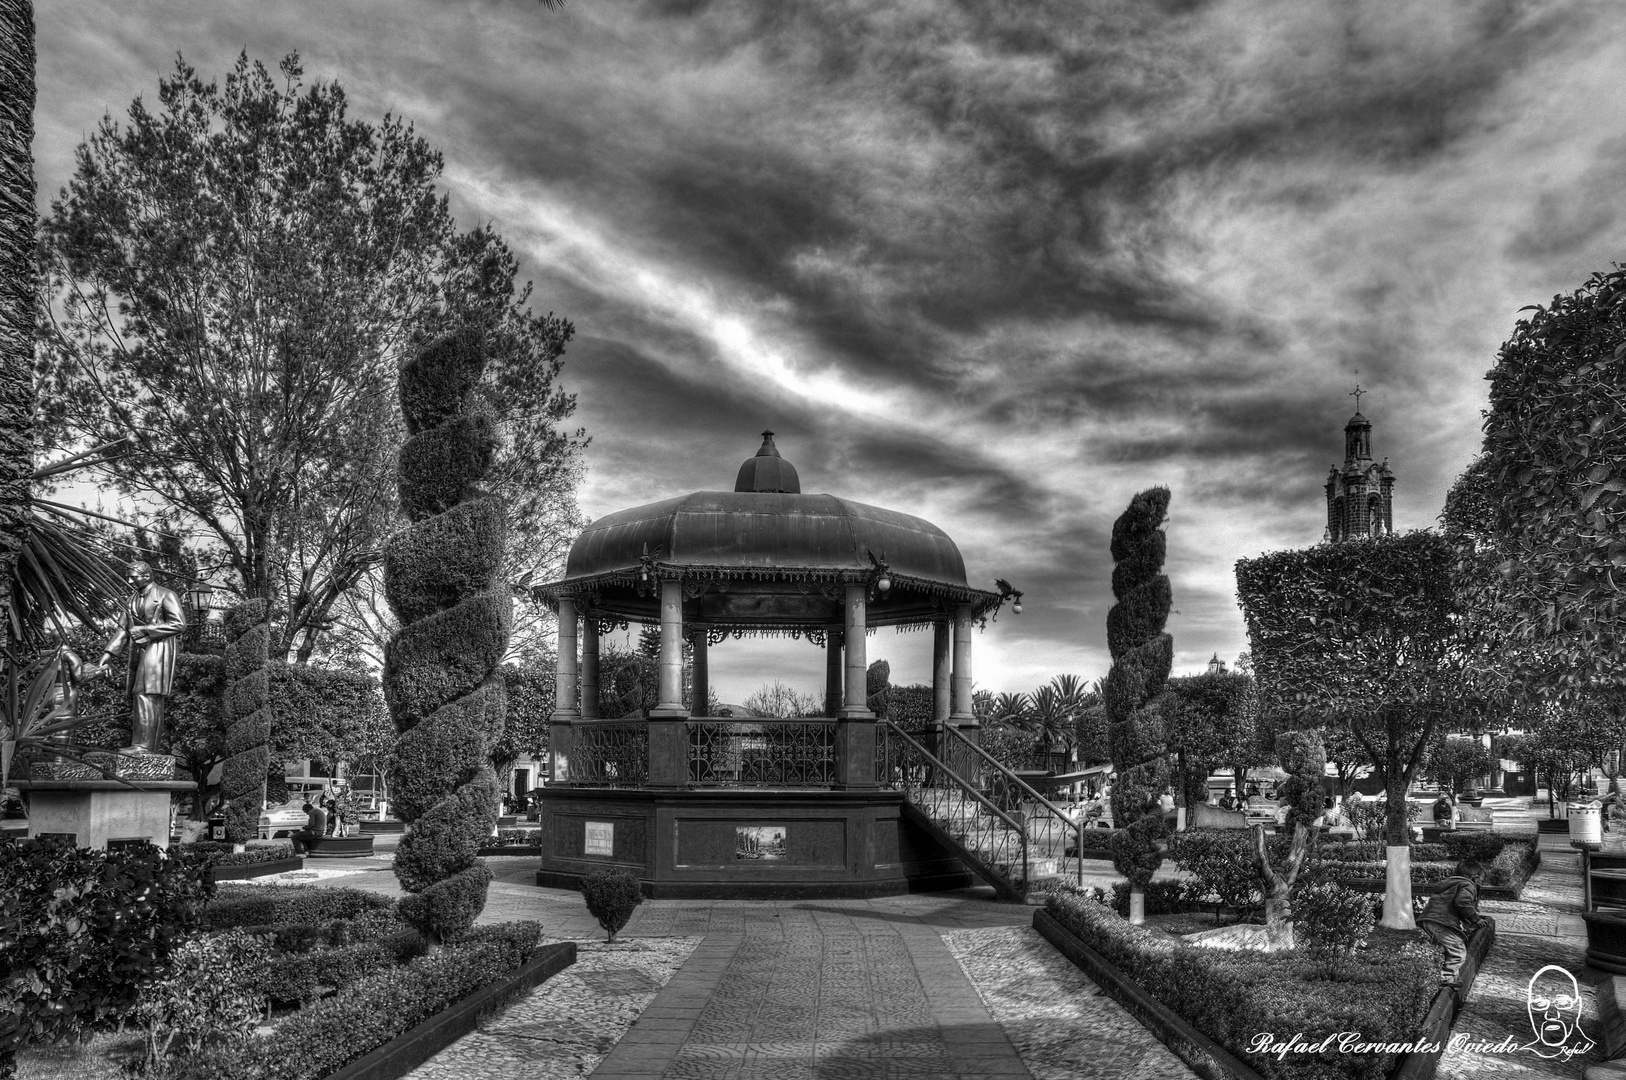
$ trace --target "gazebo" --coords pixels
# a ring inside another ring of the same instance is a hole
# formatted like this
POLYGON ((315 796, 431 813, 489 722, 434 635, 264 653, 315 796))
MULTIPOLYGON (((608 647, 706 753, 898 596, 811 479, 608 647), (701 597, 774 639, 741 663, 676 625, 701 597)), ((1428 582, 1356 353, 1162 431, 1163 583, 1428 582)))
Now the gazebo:
POLYGON ((970 588, 958 548, 942 530, 921 518, 824 494, 802 494, 796 471, 765 431, 760 449, 740 467, 733 491, 698 492, 617 512, 594 521, 572 545, 564 577, 534 591, 559 614, 556 708, 551 718, 549 779, 541 792, 542 884, 571 887, 590 870, 616 865, 635 871, 651 896, 867 896, 966 885, 971 879, 954 852, 903 812, 903 793, 888 781, 884 741, 866 701, 867 635, 880 626, 932 628, 932 730, 954 727, 975 742, 977 722, 972 709, 972 629, 1011 594, 970 588), (804 640, 825 651, 825 716, 795 719, 707 717, 709 649, 733 639, 761 634, 804 640), (633 622, 660 626, 658 703, 643 716, 608 718, 597 716, 599 637, 633 622), (684 704, 685 646, 692 657, 690 704, 684 704))

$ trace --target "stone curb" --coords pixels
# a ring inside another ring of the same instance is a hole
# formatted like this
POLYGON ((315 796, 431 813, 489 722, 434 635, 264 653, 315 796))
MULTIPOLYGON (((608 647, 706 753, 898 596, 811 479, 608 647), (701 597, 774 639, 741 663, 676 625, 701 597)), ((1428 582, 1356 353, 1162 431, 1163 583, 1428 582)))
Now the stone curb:
POLYGON ((268 861, 259 863, 221 867, 211 867, 214 882, 239 881, 288 872, 302 870, 304 866, 304 857, 293 856, 288 858, 268 861))
POLYGON ((463 1036, 475 1030, 481 1017, 499 1010, 514 998, 534 988, 576 961, 576 945, 572 942, 540 946, 532 960, 510 975, 493 982, 326 1077, 325 1080, 398 1080, 463 1036))

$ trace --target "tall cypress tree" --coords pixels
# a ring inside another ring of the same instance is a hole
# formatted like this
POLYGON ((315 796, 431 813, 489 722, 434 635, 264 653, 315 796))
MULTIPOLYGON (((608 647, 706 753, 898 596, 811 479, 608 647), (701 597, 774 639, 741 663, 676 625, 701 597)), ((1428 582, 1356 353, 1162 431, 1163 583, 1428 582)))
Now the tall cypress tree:
POLYGON ((490 749, 502 736, 508 696, 499 667, 512 626, 512 600, 500 575, 506 527, 502 501, 479 488, 497 448, 496 415, 478 388, 486 360, 484 335, 478 328, 465 328, 432 343, 400 367, 399 394, 408 434, 399 461, 399 501, 410 522, 384 546, 386 598, 402 627, 387 645, 383 681, 386 700, 400 736, 390 782, 397 812, 410 826, 397 851, 393 868, 409 895, 400 906, 403 917, 430 934, 446 937, 466 931, 483 908, 491 872, 477 857, 477 849, 496 823, 500 784, 489 762, 490 749))
POLYGON ((1112 795, 1113 816, 1120 829, 1111 842, 1114 865, 1131 883, 1131 922, 1142 921, 1145 888, 1162 861, 1169 833, 1158 801, 1170 779, 1165 718, 1154 700, 1166 684, 1172 665, 1172 637, 1163 630, 1173 601, 1169 579, 1162 571, 1166 553, 1166 538, 1161 529, 1171 497, 1169 488, 1155 487, 1137 494, 1113 526, 1111 553, 1115 563, 1112 586, 1116 602, 1107 614, 1108 644, 1113 663, 1104 683, 1103 696, 1109 724, 1109 747, 1117 776, 1112 795))

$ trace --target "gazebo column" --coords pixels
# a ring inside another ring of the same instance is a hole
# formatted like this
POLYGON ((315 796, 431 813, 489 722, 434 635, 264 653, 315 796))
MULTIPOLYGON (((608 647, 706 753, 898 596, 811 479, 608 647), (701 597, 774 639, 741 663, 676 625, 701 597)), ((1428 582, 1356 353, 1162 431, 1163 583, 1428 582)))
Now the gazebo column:
POLYGON ((569 758, 573 750, 573 725, 582 718, 576 704, 577 657, 577 620, 574 599, 561 596, 558 605, 558 643, 556 665, 556 705, 550 718, 549 741, 549 780, 556 783, 569 781, 569 758))
POLYGON ((660 639, 658 703, 649 713, 648 782, 649 787, 671 788, 685 786, 688 778, 688 711, 682 702, 683 635, 682 581, 672 579, 660 581, 660 639))
POLYGON ((689 715, 696 717, 708 716, 709 688, 708 634, 705 625, 698 625, 693 628, 690 638, 692 644, 693 667, 690 710, 689 715))
POLYGON ((952 705, 948 720, 975 743, 979 735, 979 726, 973 710, 972 688, 971 641, 972 608, 970 604, 960 604, 957 608, 953 625, 952 666, 952 705))
POLYGON ((933 670, 932 677, 933 699, 932 726, 927 747, 935 754, 940 752, 941 732, 948 722, 951 712, 951 623, 946 619, 939 619, 933 623, 933 670))
POLYGON ((846 585, 844 641, 845 699, 836 724, 837 788, 873 788, 877 786, 875 775, 875 717, 866 704, 867 659, 866 654, 866 587, 862 584, 846 585))
POLYGON ((599 718, 599 631, 597 618, 590 614, 583 616, 581 627, 580 695, 579 711, 582 720, 594 720, 599 718))
POLYGON ((843 702, 843 632, 839 626, 826 627, 826 677, 824 715, 834 718, 840 713, 843 702))

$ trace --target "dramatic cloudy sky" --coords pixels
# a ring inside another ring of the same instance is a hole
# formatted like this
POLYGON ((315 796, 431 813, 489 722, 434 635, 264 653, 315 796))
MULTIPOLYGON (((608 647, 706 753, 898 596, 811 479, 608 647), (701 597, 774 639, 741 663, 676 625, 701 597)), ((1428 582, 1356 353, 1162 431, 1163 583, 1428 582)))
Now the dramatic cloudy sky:
MULTIPOLYGON (((447 155, 446 186, 463 222, 491 221, 520 252, 541 304, 576 322, 566 373, 592 440, 581 504, 591 516, 688 490, 725 488, 769 427, 807 489, 923 514, 957 539, 973 585, 1006 576, 1028 593, 1024 616, 1004 615, 977 639, 979 685, 1025 690, 1063 672, 1104 675, 1110 525, 1138 489, 1164 483, 1174 491, 1168 530, 1178 672, 1246 648, 1231 570, 1237 558, 1318 541, 1325 515, 1321 488, 1360 380, 1376 453, 1396 470, 1396 527, 1427 527, 1477 446, 1485 373, 1523 305, 1545 302, 1626 253, 1626 4, 1600 2, 1344 0, 908 0, 887 4, 816 0, 574 0, 560 13, 526 0, 348 0, 344 3, 41 2, 36 153, 42 208, 68 177, 74 147, 102 115, 153 91, 178 51, 204 74, 223 75, 240 49, 269 63, 298 49, 310 78, 340 80, 358 117, 401 114, 447 155)), ((781 642, 716 650, 717 681, 734 701, 774 674, 814 691, 822 668, 809 646, 781 642)), ((880 634, 870 645, 906 681, 927 676, 923 637, 880 634)))

